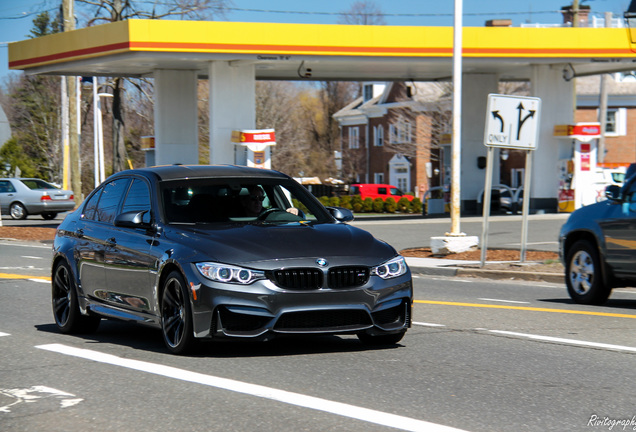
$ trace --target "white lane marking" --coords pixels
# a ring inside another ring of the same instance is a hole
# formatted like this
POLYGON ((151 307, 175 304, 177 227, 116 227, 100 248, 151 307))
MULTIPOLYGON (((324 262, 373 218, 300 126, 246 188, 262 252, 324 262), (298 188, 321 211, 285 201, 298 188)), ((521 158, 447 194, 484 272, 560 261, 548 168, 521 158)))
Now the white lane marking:
POLYGON ((0 245, 12 246, 19 247, 31 248, 46 249, 51 249, 51 245, 42 245, 14 242, 16 241, 0 241, 0 245))
POLYGON ((44 268, 40 268, 29 265, 30 266, 20 266, 4 267, 0 267, 0 270, 30 270, 28 271, 37 270, 45 270, 44 268))
POLYGON ((34 259, 39 260, 44 259, 44 257, 32 256, 21 256, 21 258, 30 259, 34 259))
POLYGON ((445 325, 441 324, 430 323, 418 322, 412 322, 413 325, 416 325, 430 327, 446 327, 445 325))
POLYGON ((445 432, 457 432, 461 430, 454 428, 383 412, 342 403, 254 384, 198 373, 163 365, 142 361, 123 358, 91 350, 75 348, 59 344, 38 345, 37 348, 72 356, 140 371, 227 390, 321 411, 380 425, 408 431, 445 432))
POLYGON ((61 409, 76 405, 84 400, 83 399, 74 397, 75 395, 52 388, 44 386, 35 386, 25 389, 0 389, 0 394, 15 400, 11 403, 4 406, 0 406, 0 413, 11 413, 11 408, 22 403, 32 403, 44 399, 52 397, 59 400, 61 409))
POLYGON ((0 337, 6 336, 10 336, 10 334, 6 333, 0 332, 0 337))
POLYGON ((488 301, 499 302, 509 303, 522 304, 529 304, 529 302, 519 301, 508 300, 500 299, 480 298, 478 300, 488 301))
POLYGON ((29 281, 42 283, 46 284, 50 284, 51 282, 49 280, 35 279, 28 279, 29 281))
POLYGON ((620 351, 632 352, 636 353, 636 348, 627 346, 609 344, 592 342, 561 338, 521 333, 507 331, 493 330, 489 330, 489 332, 497 334, 520 337, 535 340, 560 343, 588 347, 599 348, 620 351))

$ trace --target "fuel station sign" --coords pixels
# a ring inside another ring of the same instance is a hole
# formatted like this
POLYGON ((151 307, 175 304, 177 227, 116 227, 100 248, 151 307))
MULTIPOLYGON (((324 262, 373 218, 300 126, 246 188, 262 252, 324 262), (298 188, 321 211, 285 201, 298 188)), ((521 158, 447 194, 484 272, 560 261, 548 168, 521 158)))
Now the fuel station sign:
MULTIPOLYGON (((232 143, 245 149, 244 161, 246 166, 271 169, 271 154, 270 147, 276 145, 275 129, 261 129, 259 130, 236 130, 232 131, 232 143)), ((242 162, 237 160, 238 165, 242 162)))

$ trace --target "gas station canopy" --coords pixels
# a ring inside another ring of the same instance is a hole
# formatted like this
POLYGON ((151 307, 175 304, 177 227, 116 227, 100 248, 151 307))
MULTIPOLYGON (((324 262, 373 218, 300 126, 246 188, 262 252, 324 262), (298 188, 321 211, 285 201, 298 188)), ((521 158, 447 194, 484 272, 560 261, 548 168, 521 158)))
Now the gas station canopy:
MULTIPOLYGON (((414 27, 291 24, 154 20, 128 20, 25 40, 9 44, 9 67, 33 74, 142 77, 151 76, 155 70, 196 70, 199 77, 206 78, 209 72, 209 61, 229 61, 231 65, 254 65, 256 79, 273 80, 407 80, 422 81, 450 79, 452 69, 453 27, 414 27)), ((506 27, 468 27, 463 30, 463 72, 497 74, 501 80, 529 80, 532 65, 557 65, 566 79, 577 76, 636 69, 635 57, 626 28, 528 28, 506 27)))

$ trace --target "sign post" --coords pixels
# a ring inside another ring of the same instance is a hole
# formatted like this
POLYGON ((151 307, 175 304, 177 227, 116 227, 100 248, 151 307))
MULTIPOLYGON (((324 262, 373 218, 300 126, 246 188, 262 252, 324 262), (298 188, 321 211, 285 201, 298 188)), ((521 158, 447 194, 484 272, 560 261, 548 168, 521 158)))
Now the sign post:
POLYGON ((522 208, 522 223, 520 261, 525 262, 527 238, 527 218, 529 210, 532 162, 532 150, 536 150, 540 113, 541 99, 537 98, 492 94, 488 96, 484 142, 488 149, 485 188, 483 204, 483 219, 481 253, 481 267, 485 262, 487 247, 488 217, 490 212, 494 147, 526 150, 526 164, 524 180, 524 196, 522 208))

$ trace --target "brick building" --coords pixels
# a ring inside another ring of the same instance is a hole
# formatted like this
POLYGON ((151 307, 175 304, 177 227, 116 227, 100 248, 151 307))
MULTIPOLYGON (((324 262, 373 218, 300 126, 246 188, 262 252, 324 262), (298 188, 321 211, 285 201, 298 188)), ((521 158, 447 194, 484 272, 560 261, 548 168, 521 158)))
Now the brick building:
MULTIPOLYGON (((611 168, 619 166, 626 166, 636 161, 636 77, 630 74, 609 74, 605 76, 607 92, 607 115, 605 139, 605 155, 598 155, 600 166, 611 168)), ((601 90, 600 76, 577 78, 577 108, 575 118, 576 122, 598 122, 601 90)))
POLYGON ((442 135, 448 132, 450 115, 448 84, 391 82, 387 83, 369 83, 363 85, 363 95, 336 113, 333 118, 339 122, 342 154, 342 176, 348 183, 387 183, 396 186, 405 192, 412 192, 421 198, 429 188, 442 185, 444 177, 444 153, 444 146, 441 142, 442 135))

